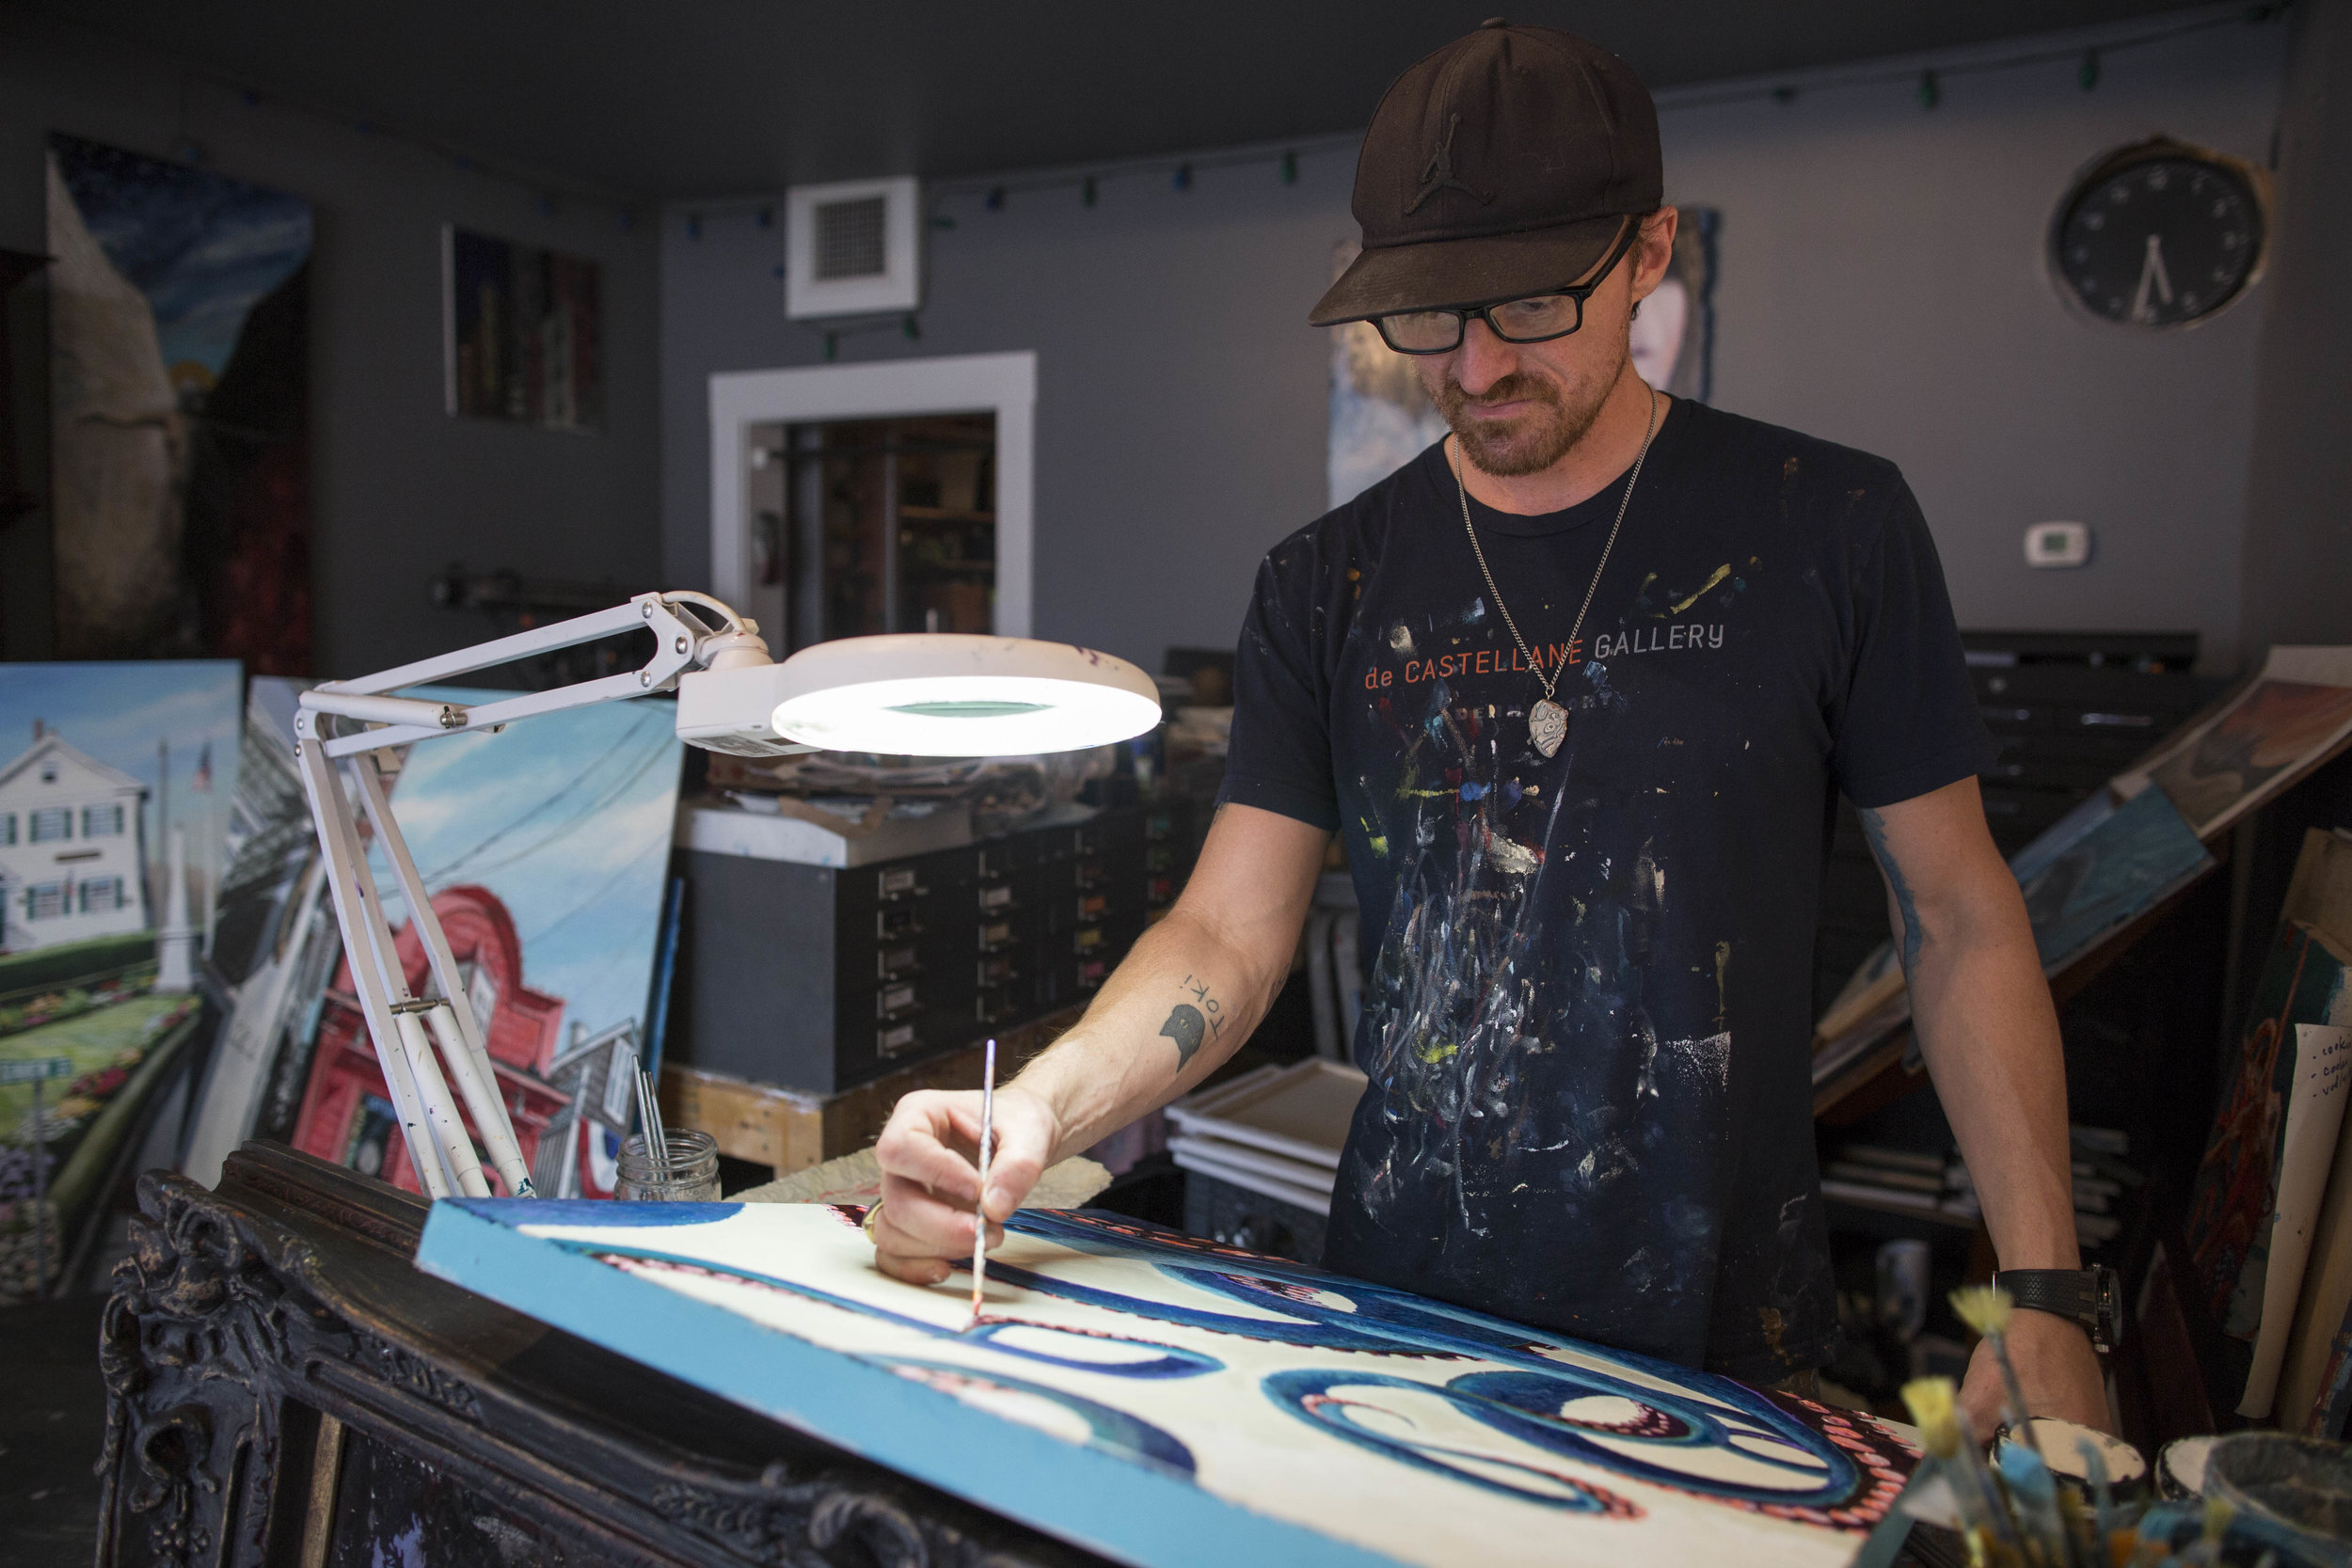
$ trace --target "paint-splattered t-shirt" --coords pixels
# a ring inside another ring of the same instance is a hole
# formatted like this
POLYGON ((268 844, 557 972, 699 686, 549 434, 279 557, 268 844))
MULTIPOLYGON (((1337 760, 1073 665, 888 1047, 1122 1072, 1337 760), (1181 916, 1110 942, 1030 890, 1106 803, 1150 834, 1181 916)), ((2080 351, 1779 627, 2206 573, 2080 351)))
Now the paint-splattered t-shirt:
POLYGON ((1836 1338, 1834 1292, 1814 1156, 1808 1053, 1816 907, 1835 791, 1877 807, 1967 778, 1990 759, 1939 564, 1919 508, 1891 463, 1684 401, 1664 418, 1578 641, 1568 635, 1623 493, 1623 478, 1580 506, 1547 515, 1512 515, 1470 503, 1493 576, 1534 657, 1534 670, 1505 626, 1466 539, 1454 483, 1439 446, 1273 549, 1261 569, 1239 644, 1226 799, 1344 832, 1369 968, 1354 1053, 1373 1082, 1358 1108, 1334 1196, 1325 1262, 1339 1270, 1682 1363, 1764 1380, 1821 1363, 1836 1338), (1551 759, 1530 745, 1527 712, 1553 671, 1569 733, 1551 759))

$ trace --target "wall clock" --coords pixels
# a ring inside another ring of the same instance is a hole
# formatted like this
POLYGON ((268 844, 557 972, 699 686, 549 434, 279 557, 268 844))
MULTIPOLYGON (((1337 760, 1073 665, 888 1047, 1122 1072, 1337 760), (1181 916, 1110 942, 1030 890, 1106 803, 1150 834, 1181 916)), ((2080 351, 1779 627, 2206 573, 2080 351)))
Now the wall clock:
POLYGON ((2076 179, 2059 204, 2051 227, 2048 258, 2055 283, 2072 303, 2103 321, 2142 327, 2176 327, 2197 324, 2240 298, 2261 273, 2267 230, 2267 180, 2262 171, 2242 161, 2163 136, 2119 149, 2094 162, 2076 179))

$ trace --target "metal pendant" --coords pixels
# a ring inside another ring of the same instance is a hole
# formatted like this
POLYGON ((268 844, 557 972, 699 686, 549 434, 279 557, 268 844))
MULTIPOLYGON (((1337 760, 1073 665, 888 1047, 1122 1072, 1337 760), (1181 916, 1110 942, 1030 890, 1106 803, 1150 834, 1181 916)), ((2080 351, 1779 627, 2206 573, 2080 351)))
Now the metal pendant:
POLYGON ((1546 758, 1553 756, 1565 740, 1567 729, 1567 715, 1560 705, 1547 698, 1539 700, 1530 707, 1528 719, 1532 741, 1538 752, 1546 758))

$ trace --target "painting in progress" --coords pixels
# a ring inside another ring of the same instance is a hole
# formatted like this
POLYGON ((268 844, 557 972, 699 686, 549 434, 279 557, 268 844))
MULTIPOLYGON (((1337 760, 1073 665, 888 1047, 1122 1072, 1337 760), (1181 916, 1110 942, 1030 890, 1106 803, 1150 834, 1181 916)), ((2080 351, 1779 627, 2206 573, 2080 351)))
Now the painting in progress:
POLYGON ((877 1461, 1089 1548, 1139 1564, 1612 1563, 1732 1557, 1747 1567, 1846 1562, 1903 1485, 1915 1453, 1882 1423, 1346 1277, 1088 1212, 1022 1212, 990 1261, 986 1309, 973 1320, 968 1278, 922 1289, 879 1274, 853 1205, 613 1205, 467 1199, 436 1204, 417 1260, 426 1271, 877 1461))
POLYGON ((310 661, 307 393, 309 265, 313 225, 308 201, 199 169, 56 134, 48 147, 48 224, 57 646, 65 657, 237 657, 257 673, 303 673, 310 661))
MULTIPOLYGON (((535 1187, 553 1196, 611 1195, 621 1139, 630 1120, 632 1075, 644 1047, 682 753, 671 702, 646 699, 543 714, 499 730, 411 747, 390 793, 390 803, 454 955, 535 1187)), ((301 1084, 291 1141, 298 1148, 415 1191, 419 1189, 339 942, 323 992, 278 1004, 275 1016, 315 1021, 297 1047, 276 1046, 270 1078, 301 1084)), ((370 858, 409 988, 421 996, 430 988, 427 956, 380 847, 370 858)), ((265 1087, 252 1114, 261 1135, 268 1135, 283 1093, 265 1087)), ((410 692, 472 704, 506 694, 428 687, 410 692)), ((313 912, 314 930, 333 931, 331 916, 313 912)))

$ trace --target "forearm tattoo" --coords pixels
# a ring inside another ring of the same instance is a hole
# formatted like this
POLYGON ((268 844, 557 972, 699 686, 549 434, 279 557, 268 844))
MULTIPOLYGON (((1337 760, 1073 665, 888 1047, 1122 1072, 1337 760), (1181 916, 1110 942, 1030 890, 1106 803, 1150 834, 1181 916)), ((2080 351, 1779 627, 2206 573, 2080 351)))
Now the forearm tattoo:
POLYGON ((1870 847, 1889 884, 1900 917, 1901 930, 1898 933, 1903 971, 1908 980, 1922 947, 1924 933, 1907 879, 1887 841, 1883 816, 1877 810, 1860 809, 1858 815, 1870 847))
POLYGON ((1184 1070, 1203 1041, 1220 1036, 1223 1021, 1220 1002, 1210 994, 1210 986, 1188 974, 1180 988, 1194 999, 1175 1005, 1159 1033, 1174 1040, 1179 1053, 1179 1071, 1184 1070))

